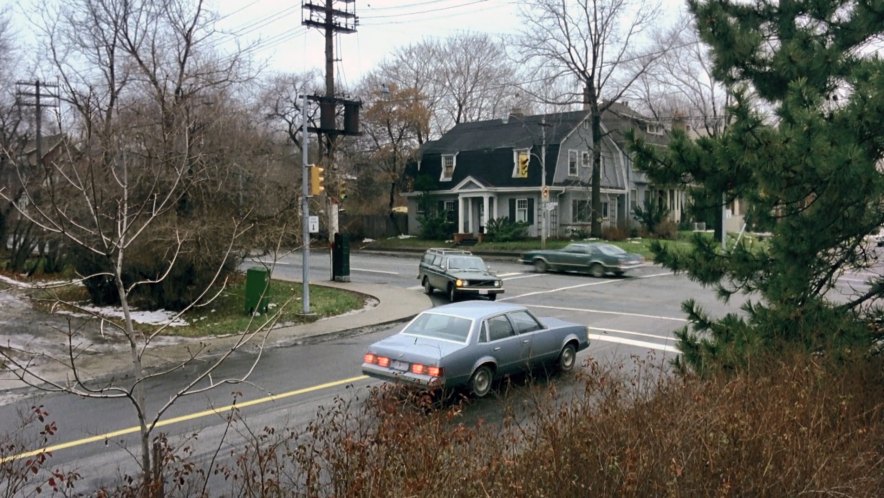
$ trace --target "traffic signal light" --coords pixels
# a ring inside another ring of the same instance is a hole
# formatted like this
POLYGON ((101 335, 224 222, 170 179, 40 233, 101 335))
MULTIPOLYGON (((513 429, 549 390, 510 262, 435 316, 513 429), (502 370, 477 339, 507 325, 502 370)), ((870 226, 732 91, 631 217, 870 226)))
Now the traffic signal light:
POLYGON ((324 168, 317 165, 310 165, 309 170, 310 170, 309 177, 309 196, 316 196, 321 195, 324 190, 324 168))
POLYGON ((521 151, 518 153, 517 176, 523 178, 528 178, 528 169, 530 158, 529 153, 525 151, 521 151))

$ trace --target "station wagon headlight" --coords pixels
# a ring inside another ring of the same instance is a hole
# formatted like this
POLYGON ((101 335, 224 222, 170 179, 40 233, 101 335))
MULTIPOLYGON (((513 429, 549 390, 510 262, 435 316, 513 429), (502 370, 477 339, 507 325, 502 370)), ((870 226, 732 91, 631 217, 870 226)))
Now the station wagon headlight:
POLYGON ((497 282, 496 280, 494 284, 495 286, 496 287, 501 287, 502 283, 499 279, 497 282))
POLYGON ((466 281, 459 279, 458 278, 455 282, 455 286, 458 287, 462 287, 466 285, 467 285, 466 281))

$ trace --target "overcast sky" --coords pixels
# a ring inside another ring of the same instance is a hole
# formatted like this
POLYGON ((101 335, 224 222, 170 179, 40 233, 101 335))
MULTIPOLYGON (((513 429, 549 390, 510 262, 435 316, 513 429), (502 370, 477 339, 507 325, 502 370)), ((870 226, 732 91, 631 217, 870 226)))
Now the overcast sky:
MULTIPOLYGON (((355 7, 358 23, 356 33, 338 33, 336 47, 336 74, 345 86, 352 85, 398 47, 407 45, 429 36, 444 38, 458 31, 472 31, 493 34, 514 33, 518 23, 518 2, 514 0, 356 0, 355 7)), ((299 72, 314 69, 324 70, 324 39, 322 30, 302 26, 302 0, 209 0, 222 17, 219 28, 234 35, 242 45, 258 41, 258 49, 252 52, 256 58, 267 60, 273 70, 299 72)), ((324 4, 324 0, 312 0, 316 4, 324 4)))
MULTIPOLYGON (((446 38, 457 32, 481 32, 491 34, 516 34, 519 29, 519 7, 527 2, 516 0, 357 0, 353 3, 358 20, 357 31, 351 34, 339 33, 336 38, 336 80, 345 87, 352 87, 363 76, 396 49, 429 37, 446 38)), ((214 40, 223 51, 234 50, 237 42, 242 46, 255 45, 250 53, 256 60, 267 63, 267 70, 298 73, 315 69, 324 71, 324 38, 321 30, 302 26, 302 0, 205 0, 208 8, 218 13, 221 18, 217 27, 223 33, 214 40)), ((14 25, 22 45, 34 44, 26 18, 40 13, 47 0, 0 0, 0 6, 12 6, 14 25)), ((662 0, 666 19, 674 19, 674 13, 683 8, 684 0, 662 0)), ((324 4, 324 0, 311 0, 315 4, 324 4)))

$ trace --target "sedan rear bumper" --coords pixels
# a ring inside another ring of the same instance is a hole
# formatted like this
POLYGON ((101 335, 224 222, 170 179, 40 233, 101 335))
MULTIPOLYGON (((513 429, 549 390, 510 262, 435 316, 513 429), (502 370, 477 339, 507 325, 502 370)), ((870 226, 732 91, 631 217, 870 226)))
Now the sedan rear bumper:
POLYGON ((368 376, 383 380, 415 386, 422 387, 442 387, 443 383, 442 379, 426 375, 416 374, 409 371, 401 371, 372 364, 366 363, 362 363, 362 373, 368 376))

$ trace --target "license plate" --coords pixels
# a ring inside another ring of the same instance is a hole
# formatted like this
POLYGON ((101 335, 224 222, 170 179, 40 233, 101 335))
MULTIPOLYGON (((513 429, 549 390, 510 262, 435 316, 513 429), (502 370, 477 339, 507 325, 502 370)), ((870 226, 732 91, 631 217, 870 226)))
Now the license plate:
POLYGON ((394 360, 391 364, 392 368, 396 370, 405 371, 409 370, 408 369, 408 363, 406 362, 394 360))
POLYGON ((488 291, 486 290, 480 290, 479 293, 481 295, 487 295, 488 293, 488 291))

